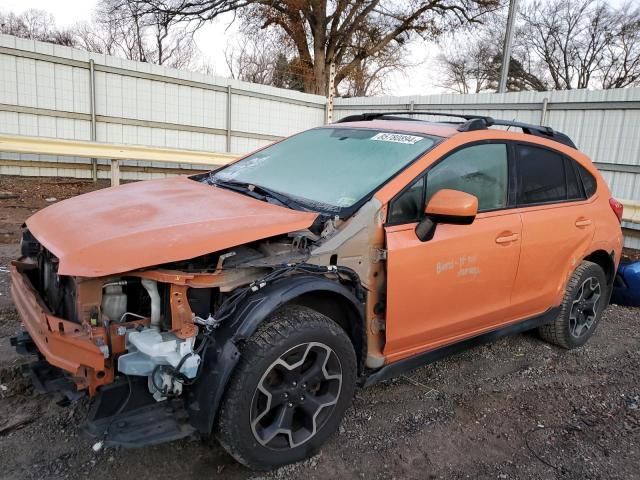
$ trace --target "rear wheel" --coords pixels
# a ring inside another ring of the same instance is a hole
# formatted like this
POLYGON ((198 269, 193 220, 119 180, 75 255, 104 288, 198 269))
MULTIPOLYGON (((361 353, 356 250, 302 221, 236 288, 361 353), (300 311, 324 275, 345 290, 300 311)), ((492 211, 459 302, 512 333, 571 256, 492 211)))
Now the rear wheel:
POLYGON ((599 265, 584 260, 574 272, 568 283, 560 313, 554 322, 540 328, 539 333, 544 340, 563 347, 569 349, 581 346, 586 343, 595 330, 608 301, 608 288, 604 271, 599 265))
POLYGON ((242 358, 231 380, 221 407, 216 434, 220 442, 231 455, 246 466, 257 469, 268 469, 302 460, 312 455, 336 429, 352 398, 356 379, 356 357, 351 341, 342 328, 325 316, 309 308, 298 306, 286 306, 277 312, 248 340, 242 353, 242 358))

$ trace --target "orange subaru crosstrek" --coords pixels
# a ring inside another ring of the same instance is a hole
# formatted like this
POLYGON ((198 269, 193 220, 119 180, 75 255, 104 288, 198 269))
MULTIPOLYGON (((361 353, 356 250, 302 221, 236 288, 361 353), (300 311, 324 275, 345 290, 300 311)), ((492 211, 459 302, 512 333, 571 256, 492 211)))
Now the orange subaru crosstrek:
POLYGON ((476 116, 449 116, 454 122, 430 122, 414 118, 433 118, 430 112, 358 114, 327 126, 306 131, 266 147, 218 170, 198 175, 135 183, 97 191, 49 206, 27 220, 22 242, 22 257, 11 264, 13 298, 26 330, 12 341, 19 351, 38 355, 31 368, 36 387, 74 399, 86 392, 94 402, 83 428, 103 445, 143 446, 189 436, 214 434, 237 461, 254 468, 269 468, 304 459, 318 449, 336 429, 357 385, 366 386, 471 346, 509 334, 537 328, 543 339, 565 348, 579 347, 593 334, 608 302, 623 243, 620 225, 622 209, 591 162, 566 136, 549 128, 476 116), (497 129, 492 126, 517 127, 522 133, 497 129))

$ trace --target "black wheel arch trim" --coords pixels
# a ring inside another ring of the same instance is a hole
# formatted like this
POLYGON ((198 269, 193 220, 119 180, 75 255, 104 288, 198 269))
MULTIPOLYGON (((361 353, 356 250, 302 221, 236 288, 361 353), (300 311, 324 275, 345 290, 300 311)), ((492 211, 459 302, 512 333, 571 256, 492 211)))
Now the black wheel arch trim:
POLYGON ((187 406, 191 424, 201 433, 206 435, 212 431, 221 401, 228 382, 241 356, 241 346, 274 311, 286 304, 293 303, 298 299, 310 294, 333 294, 346 308, 352 331, 346 331, 354 344, 359 361, 359 370, 363 369, 366 352, 365 304, 359 301, 350 289, 336 280, 317 275, 295 275, 274 282, 249 296, 238 308, 238 313, 228 322, 218 328, 214 334, 216 341, 214 348, 209 348, 205 357, 201 380, 188 389, 187 406))

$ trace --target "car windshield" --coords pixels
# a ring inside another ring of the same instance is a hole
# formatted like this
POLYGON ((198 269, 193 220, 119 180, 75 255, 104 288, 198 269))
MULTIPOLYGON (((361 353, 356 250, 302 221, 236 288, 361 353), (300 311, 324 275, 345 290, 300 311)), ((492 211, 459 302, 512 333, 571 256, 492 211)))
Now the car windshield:
POLYGON ((260 187, 267 191, 277 192, 312 210, 338 212, 353 206, 433 146, 437 138, 413 133, 409 134, 371 129, 340 127, 324 127, 303 132, 259 151, 229 166, 212 173, 208 180, 221 186, 232 186, 247 185, 252 192, 260 187))

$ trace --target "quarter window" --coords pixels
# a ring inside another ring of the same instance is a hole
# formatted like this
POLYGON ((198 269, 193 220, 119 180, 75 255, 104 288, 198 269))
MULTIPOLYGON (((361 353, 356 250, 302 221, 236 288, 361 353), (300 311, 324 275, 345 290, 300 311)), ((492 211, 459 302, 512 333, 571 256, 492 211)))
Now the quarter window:
POLYGON ((564 162, 565 162, 565 166, 567 189, 567 199, 572 200, 576 200, 585 198, 582 192, 581 180, 578 177, 576 168, 575 167, 575 162, 569 158, 565 157, 564 162))
POLYGON ((388 222, 393 224, 417 222, 421 217, 425 207, 424 196, 424 175, 414 182, 409 188, 399 195, 396 199, 391 202, 388 222))
POLYGON ((564 161, 562 156, 549 150, 526 145, 517 145, 518 199, 518 204, 522 205, 543 203, 567 200, 567 186, 564 165, 564 161))
POLYGON ((584 188, 587 199, 588 198, 595 194, 596 188, 596 180, 592 174, 585 168, 581 165, 577 164, 578 169, 584 188))

